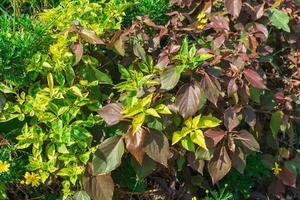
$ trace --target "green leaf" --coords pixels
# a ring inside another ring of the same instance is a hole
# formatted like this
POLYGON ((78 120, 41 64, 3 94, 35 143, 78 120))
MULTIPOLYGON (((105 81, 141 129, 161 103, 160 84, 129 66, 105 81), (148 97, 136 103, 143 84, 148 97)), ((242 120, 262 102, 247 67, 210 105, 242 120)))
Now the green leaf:
POLYGON ((197 144, 201 147, 206 150, 208 150, 206 146, 206 145, 203 133, 201 130, 197 130, 193 131, 190 135, 191 141, 196 144, 197 144))
POLYGON ((135 134, 137 130, 141 127, 144 122, 145 118, 145 113, 141 113, 137 115, 133 118, 132 125, 132 134, 135 134))
POLYGON ((123 155, 125 150, 124 145, 123 138, 119 136, 115 136, 105 140, 104 142, 100 144, 97 150, 94 155, 93 161, 94 175, 102 174, 106 174, 116 169, 121 163, 121 159, 123 155))
POLYGON ((199 126, 199 128, 212 128, 217 126, 220 125, 221 121, 218 119, 214 117, 210 116, 203 116, 200 121, 199 126))
POLYGON ((186 36, 182 42, 180 49, 180 56, 186 58, 188 57, 188 40, 186 36))
POLYGON ((290 29, 288 25, 289 21, 289 16, 284 12, 277 9, 272 9, 270 14, 269 17, 270 21, 276 28, 281 29, 287 32, 290 32, 290 29))
POLYGON ((283 114, 281 111, 276 111, 278 112, 274 112, 271 117, 270 126, 272 133, 273 137, 276 138, 278 133, 280 129, 281 121, 283 114))
POLYGON ((85 79, 91 82, 94 81, 98 80, 100 84, 112 84, 112 82, 111 78, 108 73, 106 73, 102 72, 94 67, 89 65, 90 66, 83 66, 85 67, 81 68, 80 73, 83 77, 85 79))
POLYGON ((190 137, 185 137, 182 141, 181 139, 181 143, 184 148, 189 151, 195 152, 195 146, 193 142, 191 141, 190 137))
POLYGON ((146 114, 150 115, 154 117, 160 118, 160 116, 154 108, 150 108, 145 111, 146 113, 146 114))
POLYGON ((147 156, 144 156, 143 164, 141 166, 135 159, 131 159, 131 164, 133 168, 136 173, 136 174, 140 181, 141 180, 142 180, 148 176, 155 170, 156 164, 154 161, 147 156))

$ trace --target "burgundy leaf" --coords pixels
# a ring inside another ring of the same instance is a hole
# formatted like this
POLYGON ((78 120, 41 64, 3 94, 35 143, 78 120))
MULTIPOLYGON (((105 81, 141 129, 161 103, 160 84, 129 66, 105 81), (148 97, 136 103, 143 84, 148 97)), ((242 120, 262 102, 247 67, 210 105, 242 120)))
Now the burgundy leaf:
POLYGON ((205 73, 205 74, 201 81, 201 87, 204 93, 208 100, 214 104, 216 107, 218 99, 218 98, 220 94, 218 87, 215 85, 218 83, 216 79, 215 78, 213 82, 209 75, 205 73))
POLYGON ((256 125, 256 116, 255 112, 252 107, 248 106, 243 109, 243 113, 245 117, 245 120, 252 129, 254 129, 255 123, 256 125))
POLYGON ((82 57, 83 53, 83 46, 81 42, 79 41, 75 42, 71 45, 72 52, 73 51, 75 54, 75 59, 76 57, 75 65, 79 63, 82 57))
POLYGON ((229 107, 224 113, 224 124, 228 131, 231 131, 240 124, 240 122, 238 118, 237 117, 237 116, 232 107, 229 107))
POLYGON ((251 69, 245 69, 244 71, 244 75, 247 81, 254 87, 261 89, 267 89, 267 88, 264 83, 263 80, 259 74, 255 71, 251 69))
POLYGON ((207 138, 212 140, 212 147, 214 147, 224 138, 225 134, 226 133, 222 130, 216 130, 211 129, 207 130, 204 134, 207 138))
POLYGON ((201 94, 199 86, 197 82, 193 81, 191 83, 183 85, 179 90, 177 93, 176 98, 175 104, 179 112, 185 120, 186 119, 192 116, 197 112, 200 102, 200 96, 201 94))
POLYGON ((246 130, 242 130, 236 135, 236 139, 240 140, 242 144, 248 148, 249 149, 253 151, 257 151, 258 152, 260 151, 260 147, 258 143, 252 134, 250 133, 246 130))
POLYGON ((145 134, 144 150, 147 155, 152 159, 157 162, 167 167, 167 161, 170 155, 169 148, 169 143, 167 138, 164 134, 153 129, 151 129, 149 133, 150 134, 145 134))
POLYGON ((238 94, 240 99, 243 105, 244 104, 248 104, 249 100, 250 93, 248 85, 244 84, 242 85, 244 86, 240 87, 239 91, 238 89, 238 94))
POLYGON ((232 164, 229 156, 225 147, 221 147, 221 149, 220 150, 215 152, 214 157, 209 161, 208 166, 208 171, 212 179, 213 184, 214 184, 220 180, 230 171, 232 164))
POLYGON ((231 155, 232 165, 238 172, 242 174, 244 173, 244 168, 245 170, 246 164, 245 155, 240 147, 237 147, 234 152, 229 155, 231 155))
POLYGON ((195 154, 193 153, 188 153, 187 156, 188 163, 190 167, 194 170, 198 172, 202 175, 203 175, 203 171, 205 163, 205 161, 203 160, 198 160, 195 158, 195 154))
POLYGON ((239 16, 242 6, 242 0, 224 0, 224 3, 225 7, 230 14, 236 18, 239 16))
POLYGON ((231 96, 238 91, 238 85, 236 83, 236 78, 232 78, 232 80, 231 78, 228 84, 227 91, 228 96, 231 96))
POLYGON ((132 128, 130 128, 127 132, 124 137, 126 145, 126 149, 131 153, 138 162, 141 166, 142 165, 144 156, 144 152, 143 148, 146 131, 144 128, 139 128, 137 132, 134 134, 132 134, 132 128))
POLYGON ((108 125, 114 125, 120 122, 123 118, 123 117, 122 113, 121 113, 123 109, 123 105, 119 103, 112 103, 105 106, 97 112, 99 113, 99 114, 104 120, 108 125))
POLYGON ((297 179, 296 175, 287 168, 285 167, 283 167, 278 176, 278 179, 281 180, 284 185, 292 187, 296 187, 296 177, 297 179))
POLYGON ((268 186, 268 191, 269 195, 270 195, 278 197, 282 196, 282 195, 285 191, 285 187, 280 180, 276 179, 270 184, 269 188, 268 186))

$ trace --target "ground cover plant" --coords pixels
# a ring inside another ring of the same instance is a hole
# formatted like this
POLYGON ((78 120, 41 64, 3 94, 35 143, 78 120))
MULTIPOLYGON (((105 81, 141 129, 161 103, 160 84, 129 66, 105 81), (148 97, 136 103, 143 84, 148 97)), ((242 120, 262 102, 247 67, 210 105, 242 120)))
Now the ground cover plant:
POLYGON ((200 199, 213 200, 238 199, 300 199, 300 1, 293 0, 126 0, 2 0, 0 6, 0 199, 53 199, 85 200, 162 199, 195 200, 200 199))

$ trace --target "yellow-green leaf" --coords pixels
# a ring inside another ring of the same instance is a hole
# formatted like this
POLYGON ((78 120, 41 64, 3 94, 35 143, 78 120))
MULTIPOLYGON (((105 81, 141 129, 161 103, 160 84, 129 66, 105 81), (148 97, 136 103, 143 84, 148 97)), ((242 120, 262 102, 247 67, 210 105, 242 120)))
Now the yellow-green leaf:
POLYGON ((143 108, 138 106, 135 106, 131 107, 127 107, 122 111, 122 115, 123 113, 125 118, 127 117, 131 117, 143 111, 143 108))
POLYGON ((150 94, 148 95, 141 100, 140 102, 142 107, 144 107, 148 108, 151 104, 152 99, 153 95, 154 94, 150 94))
POLYGON ((193 143, 197 144, 201 147, 206 150, 208 150, 206 146, 205 139, 203 133, 200 129, 193 131, 190 135, 190 137, 193 143))
POLYGON ((145 113, 141 113, 137 115, 136 115, 133 120, 132 123, 132 134, 135 134, 137 130, 141 127, 144 122, 145 118, 145 113))
POLYGON ((146 110, 146 114, 150 115, 154 117, 160 118, 160 116, 154 108, 150 108, 146 110))
POLYGON ((70 88, 74 94, 78 96, 83 97, 83 96, 80 90, 77 86, 73 86, 70 88))
POLYGON ((198 125, 200 121, 201 115, 197 115, 199 116, 194 117, 192 121, 192 128, 195 128, 193 129, 198 128, 198 125))
POLYGON ((158 113, 163 114, 172 114, 168 107, 167 106, 163 104, 160 104, 156 106, 155 109, 158 113))
POLYGON ((191 130, 186 127, 185 127, 180 131, 175 131, 173 134, 172 141, 172 145, 176 144, 179 140, 180 142, 180 140, 191 132, 191 130))
POLYGON ((205 116, 201 118, 200 122, 198 127, 201 128, 212 128, 217 126, 220 125, 221 121, 218 119, 214 117, 210 116, 205 116))
POLYGON ((192 117, 190 117, 186 120, 185 121, 184 123, 186 127, 191 128, 192 128, 193 121, 192 117))
POLYGON ((53 94, 53 91, 54 85, 52 73, 49 73, 47 76, 48 87, 49 87, 50 92, 50 96, 54 95, 53 94))

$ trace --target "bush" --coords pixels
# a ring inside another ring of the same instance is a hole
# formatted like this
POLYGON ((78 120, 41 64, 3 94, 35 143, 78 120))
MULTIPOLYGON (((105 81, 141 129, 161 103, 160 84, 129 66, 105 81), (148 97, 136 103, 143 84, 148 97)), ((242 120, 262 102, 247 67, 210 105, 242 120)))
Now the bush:
POLYGON ((228 1, 187 1, 143 0, 139 1, 107 0, 63 0, 59 1, 4 1, 1 5, 0 32, 0 194, 2 199, 91 199, 96 200, 125 199, 254 199, 299 198, 297 177, 300 172, 299 159, 300 102, 299 39, 299 1, 228 1))

